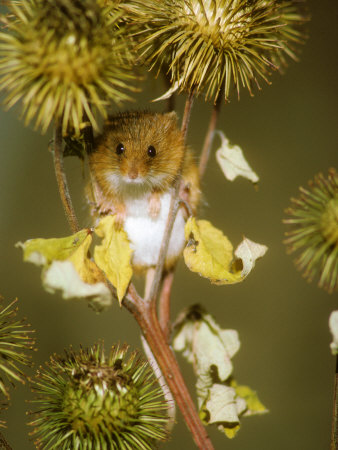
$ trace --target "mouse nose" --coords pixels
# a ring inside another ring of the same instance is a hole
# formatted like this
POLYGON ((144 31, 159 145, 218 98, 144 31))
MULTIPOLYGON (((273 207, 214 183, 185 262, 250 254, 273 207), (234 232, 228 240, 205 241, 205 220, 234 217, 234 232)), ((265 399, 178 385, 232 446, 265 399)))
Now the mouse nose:
POLYGON ((136 167, 132 167, 128 172, 128 177, 133 180, 135 180, 138 176, 138 169, 136 167))

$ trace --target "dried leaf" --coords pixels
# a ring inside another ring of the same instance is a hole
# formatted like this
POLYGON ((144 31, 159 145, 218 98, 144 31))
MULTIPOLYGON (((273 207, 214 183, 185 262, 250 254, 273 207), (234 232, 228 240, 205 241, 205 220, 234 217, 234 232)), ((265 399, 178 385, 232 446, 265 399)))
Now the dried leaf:
POLYGON ((268 412, 267 408, 262 404, 258 397, 256 392, 252 390, 249 386, 242 385, 238 385, 236 381, 232 380, 230 385, 234 388, 237 395, 238 396, 245 400, 246 404, 246 410, 244 414, 245 416, 249 416, 257 414, 263 414, 268 412))
POLYGON ((212 373, 215 372, 217 377, 220 381, 224 381, 229 378, 232 373, 233 368, 231 359, 240 347, 237 330, 223 330, 219 326, 209 314, 199 305, 194 306, 183 312, 182 316, 175 326, 176 331, 173 341, 173 347, 175 351, 180 351, 189 362, 193 364, 198 379, 197 384, 199 404, 201 406, 208 396, 208 391, 213 383, 213 378, 212 373))
POLYGON ((244 238, 235 251, 235 256, 242 261, 242 265, 243 267, 241 273, 241 277, 244 279, 251 271, 254 268, 256 260, 264 256, 268 248, 264 245, 259 244, 252 241, 246 238, 244 238))
POLYGON ((236 398, 236 391, 231 387, 220 384, 214 384, 209 391, 209 397, 205 404, 205 408, 209 411, 210 417, 209 423, 232 423, 230 424, 239 423, 239 415, 243 413, 246 409, 246 404, 244 400, 236 398))
POLYGON ((110 215, 103 218, 95 229, 95 233, 102 238, 102 244, 94 248, 94 259, 97 264, 104 272, 109 280, 117 290, 118 301, 121 303, 127 289, 132 276, 132 271, 131 262, 132 252, 126 232, 122 229, 116 230, 114 225, 115 221, 115 216, 110 216, 110 215))
POLYGON ((333 337, 333 341, 330 345, 331 351, 333 355, 337 355, 338 353, 338 310, 331 312, 331 314, 329 320, 329 325, 330 331, 333 337))
POLYGON ((65 299, 82 298, 86 298, 98 312, 112 304, 112 295, 109 289, 104 282, 104 278, 100 282, 100 278, 96 280, 91 284, 86 282, 82 279, 72 263, 69 261, 54 261, 47 270, 43 272, 43 285, 47 291, 53 293, 59 289, 62 291, 62 297, 65 299))
POLYGON ((111 305, 112 301, 112 295, 106 283, 105 276, 95 263, 89 259, 88 253, 92 240, 91 232, 87 229, 80 231, 74 235, 63 238, 41 239, 35 239, 29 240, 24 243, 18 243, 17 246, 23 248, 24 254, 24 260, 43 266, 42 278, 43 284, 46 290, 53 293, 57 290, 61 290, 63 299, 78 298, 87 298, 95 309, 99 310, 111 305))
POLYGON ((19 241, 16 245, 16 247, 22 247, 24 254, 23 261, 31 262, 37 265, 45 266, 49 264, 54 260, 62 261, 70 257, 73 252, 80 246, 83 244, 88 235, 88 229, 83 229, 77 233, 68 237, 60 238, 42 239, 44 238, 32 239, 28 240, 23 243, 19 241))
POLYGON ((267 250, 266 246, 254 243, 248 239, 244 238, 242 242, 238 247, 233 256, 233 246, 226 236, 208 221, 202 220, 197 221, 194 217, 189 218, 185 226, 185 235, 187 243, 183 253, 185 262, 189 269, 208 279, 213 283, 218 284, 231 284, 243 281, 253 268, 256 260, 264 255, 267 250), (233 258, 237 256, 237 260, 233 258))
POLYGON ((222 143, 220 148, 216 152, 216 157, 217 161, 221 168, 225 176, 229 181, 233 181, 237 176, 241 176, 255 183, 259 182, 259 178, 255 172, 251 168, 244 157, 242 149, 238 146, 231 145, 226 137, 223 132, 217 131, 221 139, 222 143))
POLYGON ((207 424, 217 424, 219 429, 230 438, 235 436, 240 427, 240 416, 266 412, 266 408, 260 403, 255 392, 246 386, 238 386, 232 376, 233 368, 231 359, 239 349, 240 345, 237 331, 221 329, 212 317, 199 305, 194 305, 182 313, 175 325, 175 333, 173 341, 173 347, 175 351, 180 351, 193 366, 197 378, 196 385, 200 418, 207 424))

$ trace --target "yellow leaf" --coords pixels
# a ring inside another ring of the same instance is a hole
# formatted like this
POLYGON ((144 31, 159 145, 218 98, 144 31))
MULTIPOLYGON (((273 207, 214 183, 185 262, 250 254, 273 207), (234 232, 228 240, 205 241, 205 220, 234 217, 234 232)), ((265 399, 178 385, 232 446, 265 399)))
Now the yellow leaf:
POLYGON ((242 385, 238 385, 236 381, 232 380, 231 386, 235 388, 236 395, 244 399, 247 405, 247 410, 245 413, 246 417, 248 415, 260 414, 268 412, 267 408, 261 403, 258 397, 256 392, 252 390, 249 386, 242 385))
POLYGON ((80 298, 84 298, 88 300, 95 309, 99 310, 111 305, 112 300, 112 296, 103 273, 94 262, 89 259, 88 252, 92 241, 91 230, 85 229, 73 235, 63 238, 39 239, 33 239, 29 240, 24 243, 18 243, 17 246, 22 247, 24 254, 24 260, 43 266, 42 277, 43 285, 46 290, 53 293, 57 290, 61 290, 63 299, 80 298))
POLYGON ((185 262, 189 269, 208 279, 215 284, 231 284, 243 281, 253 268, 256 260, 265 254, 267 247, 263 245, 257 244, 245 238, 243 240, 234 253, 232 244, 222 232, 222 231, 214 227, 209 221, 203 220, 197 220, 191 216, 188 220, 185 226, 185 236, 187 243, 183 253, 185 262))
POLYGON ((41 238, 28 240, 23 243, 19 241, 16 245, 16 247, 22 247, 24 254, 24 261, 32 262, 37 265, 42 265, 44 266, 49 264, 55 260, 62 261, 68 259, 71 255, 85 240, 89 234, 88 229, 83 229, 73 235, 62 238, 57 238, 45 239, 41 238))
POLYGON ((121 303, 126 291, 132 276, 131 258, 132 254, 127 235, 123 229, 119 230, 116 230, 114 224, 115 220, 115 216, 105 216, 99 223, 95 230, 96 234, 102 238, 102 244, 94 248, 94 258, 99 268, 103 270, 109 280, 117 290, 118 301, 121 303))
POLYGON ((73 253, 67 260, 73 263, 76 270, 80 277, 85 283, 92 284, 99 282, 105 282, 105 277, 103 273, 99 268, 93 261, 88 258, 88 252, 92 241, 92 237, 89 233, 86 239, 82 243, 73 253))
POLYGON ((236 424, 235 426, 221 426, 219 427, 221 431, 223 431, 229 439, 233 439, 236 435, 240 428, 240 424, 236 424))
POLYGON ((209 278, 212 283, 221 284, 234 283, 239 281, 240 277, 240 272, 234 273, 230 272, 233 255, 233 247, 231 243, 223 233, 212 225, 209 221, 203 220, 196 221, 196 218, 189 218, 185 226, 185 237, 187 241, 187 245, 183 252, 185 262, 191 271, 199 273, 203 277, 209 278))

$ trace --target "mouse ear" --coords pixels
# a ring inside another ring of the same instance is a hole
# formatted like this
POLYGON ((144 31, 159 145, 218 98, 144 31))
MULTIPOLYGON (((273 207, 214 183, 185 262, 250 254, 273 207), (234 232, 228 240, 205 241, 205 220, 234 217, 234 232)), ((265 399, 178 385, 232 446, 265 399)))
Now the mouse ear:
POLYGON ((168 120, 172 126, 177 127, 178 117, 175 111, 170 111, 172 112, 166 113, 164 115, 168 120))

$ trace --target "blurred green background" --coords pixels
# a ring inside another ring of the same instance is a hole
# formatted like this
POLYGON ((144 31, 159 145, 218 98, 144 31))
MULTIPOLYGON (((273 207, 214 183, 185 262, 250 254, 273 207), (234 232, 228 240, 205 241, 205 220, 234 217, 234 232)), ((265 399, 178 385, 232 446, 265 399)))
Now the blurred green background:
MULTIPOLYGON (((218 287, 190 272, 180 262, 173 291, 172 308, 173 318, 183 308, 193 303, 202 303, 223 328, 234 328, 239 331, 242 347, 234 359, 235 375, 239 382, 255 389, 271 413, 260 417, 244 418, 238 436, 231 442, 212 427, 209 431, 216 449, 249 450, 323 450, 329 448, 331 425, 333 378, 335 362, 329 351, 330 336, 328 328, 328 318, 331 311, 337 308, 337 298, 306 282, 296 270, 282 243, 285 228, 282 219, 290 197, 297 195, 298 188, 320 171, 327 173, 328 168, 337 166, 338 109, 337 104, 337 36, 338 2, 333 0, 308 1, 312 21, 308 24, 309 38, 303 49, 299 63, 291 62, 285 75, 274 74, 271 86, 264 85, 262 91, 256 91, 253 99, 243 92, 239 103, 233 94, 231 104, 224 105, 219 126, 234 143, 242 147, 249 162, 261 179, 257 192, 247 180, 226 181, 212 156, 203 185, 204 202, 199 216, 209 219, 237 245, 243 234, 253 240, 267 245, 270 250, 243 284, 227 287, 218 287)), ((0 293, 9 301, 19 297, 20 316, 26 316, 36 331, 38 351, 33 355, 36 367, 45 362, 52 353, 60 353, 69 346, 88 346, 104 338, 107 349, 113 343, 126 342, 140 349, 139 332, 133 318, 117 305, 104 313, 96 314, 82 301, 63 301, 60 296, 46 293, 41 286, 39 268, 22 262, 21 251, 13 247, 16 242, 35 237, 59 237, 69 234, 56 186, 51 155, 47 149, 51 134, 42 137, 30 127, 26 129, 18 117, 18 109, 6 112, 2 109, 0 113, 0 213, 1 273, 0 293)), ((24 401, 32 397, 27 385, 11 389, 12 405, 5 415, 8 425, 4 433, 15 450, 27 450, 35 448, 28 436, 26 411, 31 406, 24 401)), ((80 162, 74 158, 68 158, 66 166, 76 209, 83 225, 88 225, 88 216, 83 194, 84 184, 80 162)), ((187 142, 199 153, 211 107, 201 99, 195 103, 187 142)), ((148 103, 163 92, 161 84, 150 81, 135 105, 128 104, 126 108, 148 108, 161 110, 165 105, 148 103)), ((169 449, 195 447, 179 415, 171 440, 163 447, 169 449)), ((190 367, 179 357, 188 384, 194 393, 194 378, 190 367)), ((181 118, 183 102, 181 98, 178 103, 178 112, 181 118)))

